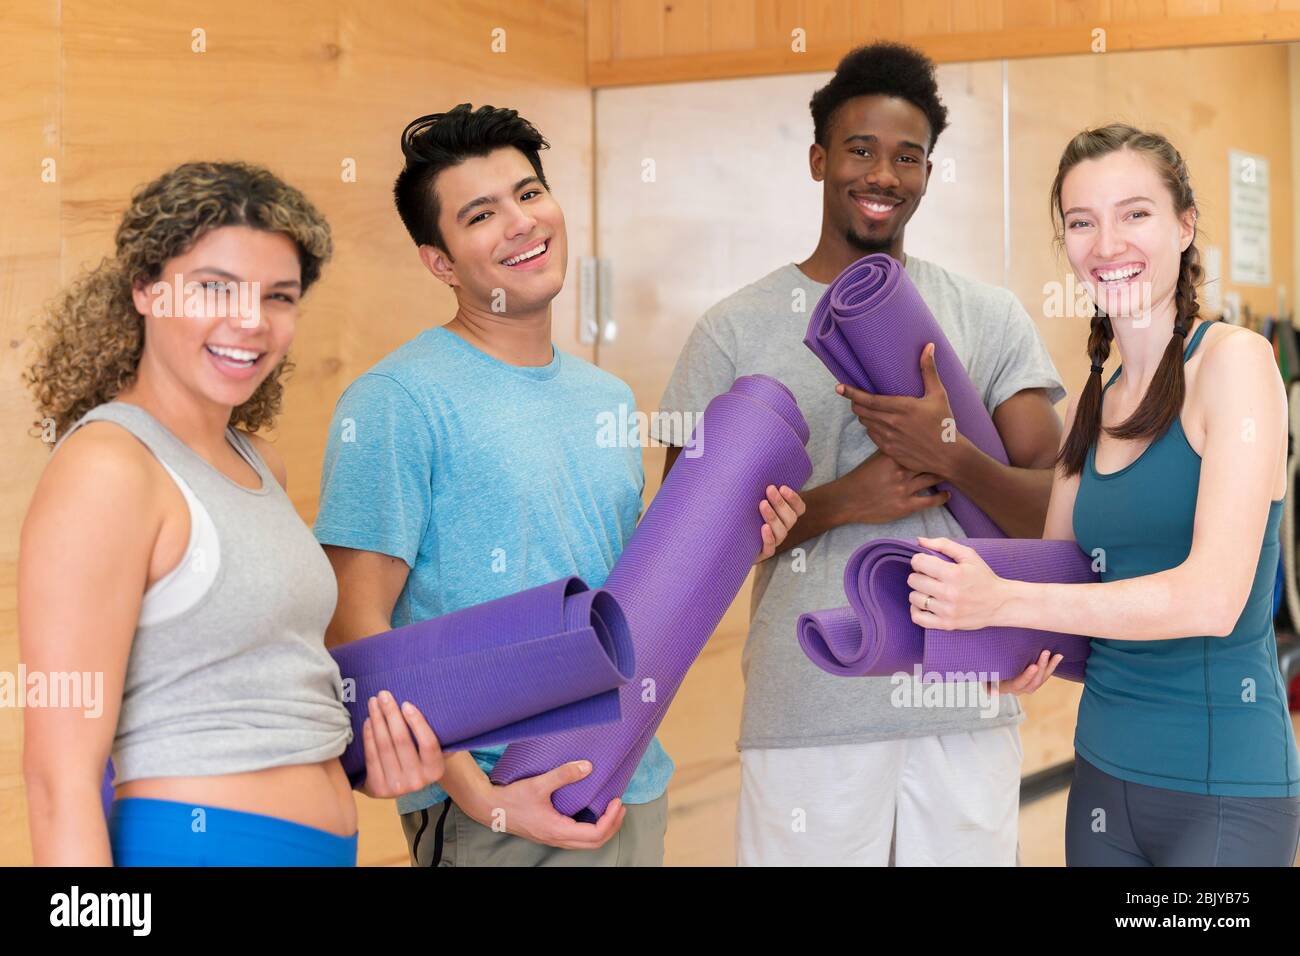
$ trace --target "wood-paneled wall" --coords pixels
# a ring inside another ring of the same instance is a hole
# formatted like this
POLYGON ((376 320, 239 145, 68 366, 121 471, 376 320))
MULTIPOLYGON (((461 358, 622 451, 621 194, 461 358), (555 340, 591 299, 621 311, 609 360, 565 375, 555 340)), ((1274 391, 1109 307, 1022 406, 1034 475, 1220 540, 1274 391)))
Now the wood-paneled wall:
POLYGON ((833 70, 839 58, 854 46, 879 39, 902 40, 921 49, 939 62, 1084 53, 1093 49, 1095 29, 1104 29, 1106 51, 1232 44, 1300 38, 1300 0, 588 0, 588 59, 590 84, 596 87, 833 70))
MULTIPOLYGON (((536 123, 554 147, 543 156, 549 178, 566 212, 571 259, 592 252, 591 94, 585 83, 585 20, 582 0, 544 3, 396 0, 370 4, 340 0, 189 2, 25 0, 5 5, 0 66, 0 362, 0 418, 5 434, 0 486, 0 671, 15 672, 18 660, 15 586, 18 530, 49 449, 26 434, 35 412, 18 376, 30 357, 32 327, 44 302, 82 267, 112 252, 112 234, 133 188, 183 160, 238 158, 267 165, 306 193, 333 225, 337 253, 305 300, 292 354, 297 364, 275 439, 287 462, 291 497, 305 521, 314 518, 326 431, 336 398, 350 381, 394 346, 451 316, 455 300, 421 266, 391 203, 391 184, 401 165, 399 134, 411 118, 466 102, 511 106, 536 123), (42 183, 42 162, 55 161, 56 181, 42 183), (356 182, 343 181, 343 163, 355 161, 356 182), (195 30, 202 30, 207 52, 193 52, 195 30)), ((0 707, 0 866, 30 862, 21 772, 21 711, 0 707)), ((405 849, 391 804, 364 802, 361 862, 401 862, 405 849)), ((555 308, 555 338, 560 347, 590 359, 591 347, 579 346, 573 273, 555 308)))
MULTIPOLYGON (((1223 295, 1234 294, 1257 316, 1277 313, 1280 290, 1286 290, 1287 311, 1293 311, 1295 229, 1291 129, 1296 106, 1292 101, 1288 44, 1261 45, 1114 53, 1106 57, 1079 56, 1016 60, 1007 64, 1011 135, 1010 178, 1011 265, 1005 281, 1034 318, 1072 395, 1081 391, 1090 370, 1085 351, 1089 325, 1087 318, 1052 315, 1046 283, 1065 284, 1070 266, 1054 246, 1047 199, 1060 154, 1070 137, 1085 127, 1118 121, 1160 131, 1179 149, 1187 165, 1200 212, 1197 242, 1205 264, 1207 250, 1215 246, 1222 252, 1220 274, 1209 276, 1223 295), (1269 169, 1271 284, 1260 287, 1232 282, 1230 266, 1230 149, 1266 157, 1269 169)), ((1210 289, 1202 287, 1202 306, 1210 289)))

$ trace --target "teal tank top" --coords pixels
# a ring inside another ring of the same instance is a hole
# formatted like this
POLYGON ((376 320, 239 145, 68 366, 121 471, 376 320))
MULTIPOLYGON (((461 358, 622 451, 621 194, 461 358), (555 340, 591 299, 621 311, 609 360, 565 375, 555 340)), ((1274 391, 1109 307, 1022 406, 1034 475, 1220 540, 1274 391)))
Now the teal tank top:
MULTIPOLYGON (((1280 797, 1300 795, 1300 763, 1279 668, 1273 622, 1273 595, 1279 556, 1281 500, 1271 504, 1249 598, 1231 634, 1225 637, 1200 636, 1154 641, 1092 639, 1076 727, 1075 748, 1080 756, 1114 777, 1155 787, 1217 796, 1280 797)), ((1104 553, 1103 583, 1153 574, 1182 564, 1191 549, 1201 463, 1177 419, 1129 466, 1106 475, 1096 472, 1094 442, 1081 473, 1073 514, 1074 537, 1085 553, 1104 553)), ((1211 322, 1204 322, 1185 347, 1184 362, 1193 353, 1211 322)), ((1118 368, 1103 390, 1108 389, 1121 372, 1118 368)))

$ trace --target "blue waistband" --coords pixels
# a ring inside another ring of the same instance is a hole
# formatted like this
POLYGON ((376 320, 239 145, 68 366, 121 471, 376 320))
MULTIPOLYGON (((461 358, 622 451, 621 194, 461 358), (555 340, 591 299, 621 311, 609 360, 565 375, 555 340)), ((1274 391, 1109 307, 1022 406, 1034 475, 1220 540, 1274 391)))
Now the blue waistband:
POLYGON ((115 866, 284 866, 356 866, 358 834, 346 837, 276 817, 188 803, 147 798, 124 798, 114 802, 107 824, 115 866))

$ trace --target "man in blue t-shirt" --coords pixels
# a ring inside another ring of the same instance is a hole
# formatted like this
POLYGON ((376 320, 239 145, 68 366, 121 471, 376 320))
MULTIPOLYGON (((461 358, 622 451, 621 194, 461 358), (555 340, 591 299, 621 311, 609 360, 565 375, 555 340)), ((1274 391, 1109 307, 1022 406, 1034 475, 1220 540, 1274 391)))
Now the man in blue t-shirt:
MULTIPOLYGON (((568 249, 563 214, 546 183, 538 151, 548 145, 534 127, 512 110, 464 105, 412 121, 401 137, 406 163, 394 187, 397 208, 427 270, 454 290, 458 311, 445 326, 426 330, 390 354, 348 386, 334 412, 322 474, 320 508, 314 529, 339 577, 339 603, 326 638, 336 644, 451 612, 572 575, 581 576, 592 588, 602 585, 637 523, 644 481, 637 433, 611 443, 601 432, 602 421, 632 419, 633 393, 622 380, 552 346, 550 307, 564 280, 568 249)), ((574 761, 539 776, 498 787, 487 778, 504 747, 448 755, 441 783, 398 800, 413 865, 655 865, 662 862, 667 819, 666 788, 674 766, 657 739, 652 740, 625 792, 596 823, 579 823, 553 809, 551 793, 591 772, 588 761, 574 761)), ((773 554, 804 505, 794 491, 769 489, 760 560, 773 554)))

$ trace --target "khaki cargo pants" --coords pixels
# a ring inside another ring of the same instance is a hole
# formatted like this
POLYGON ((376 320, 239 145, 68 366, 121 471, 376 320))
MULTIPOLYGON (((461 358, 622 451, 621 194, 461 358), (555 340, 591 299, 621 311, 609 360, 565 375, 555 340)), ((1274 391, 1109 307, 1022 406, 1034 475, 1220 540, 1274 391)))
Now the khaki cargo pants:
POLYGON ((594 850, 566 850, 543 845, 503 832, 497 832, 473 820, 450 800, 419 811, 404 814, 401 818, 413 867, 478 866, 662 866, 667 825, 667 798, 665 794, 647 804, 628 804, 624 821, 618 832, 601 848, 594 850))

